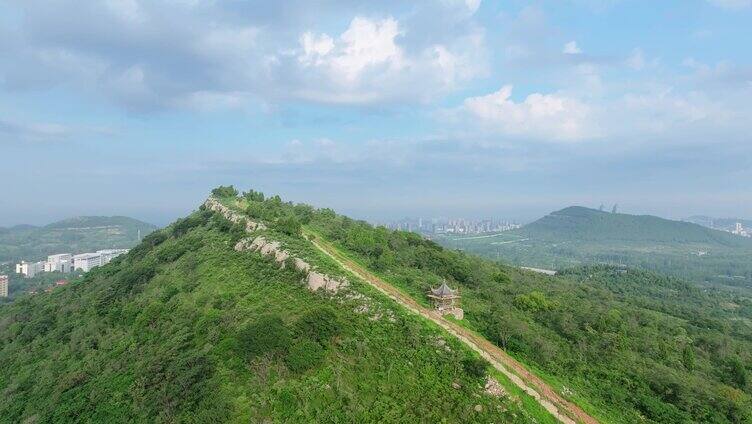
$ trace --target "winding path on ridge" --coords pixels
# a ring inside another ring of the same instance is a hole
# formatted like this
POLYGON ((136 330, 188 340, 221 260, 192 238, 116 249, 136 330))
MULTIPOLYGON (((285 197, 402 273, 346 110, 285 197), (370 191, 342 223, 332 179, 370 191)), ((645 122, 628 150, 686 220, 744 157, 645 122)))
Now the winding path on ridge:
POLYGON ((312 242, 315 247, 331 258, 343 268, 362 279, 407 309, 436 323, 464 343, 477 352, 519 387, 539 402, 546 410, 563 423, 574 423, 597 424, 597 420, 589 415, 575 404, 565 399, 560 395, 544 381, 529 371, 524 366, 501 349, 484 338, 465 328, 444 318, 434 311, 419 304, 413 299, 390 284, 381 279, 341 252, 334 246, 324 240, 317 234, 310 238, 311 233, 306 232, 306 237, 312 242))

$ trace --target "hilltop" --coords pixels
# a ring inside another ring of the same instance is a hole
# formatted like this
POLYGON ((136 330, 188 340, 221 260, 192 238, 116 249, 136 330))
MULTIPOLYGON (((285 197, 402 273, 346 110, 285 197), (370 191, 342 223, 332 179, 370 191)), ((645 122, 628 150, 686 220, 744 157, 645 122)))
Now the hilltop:
POLYGON ((122 216, 83 216, 65 219, 43 226, 20 225, 8 228, 0 228, 0 262, 7 261, 25 260, 30 261, 42 259, 47 255, 64 252, 70 252, 77 253, 109 248, 129 248, 135 246, 139 241, 139 234, 142 238, 155 230, 157 226, 131 218, 122 216))
POLYGON ((518 265, 552 269, 583 265, 608 264, 632 266, 702 282, 709 282, 731 285, 752 286, 752 264, 748 259, 752 253, 752 239, 709 228, 689 222, 675 221, 653 216, 612 213, 577 206, 573 206, 549 214, 518 229, 483 238, 463 237, 437 237, 437 241, 449 247, 461 249, 495 259, 502 259, 518 265))
POLYGON ((5 388, 0 403, 0 422, 302 422, 556 422, 544 409, 448 333, 403 309, 316 250, 274 200, 268 203, 269 219, 238 218, 212 198, 195 213, 149 235, 129 253, 52 292, 24 297, 0 310, 0 386, 5 388))

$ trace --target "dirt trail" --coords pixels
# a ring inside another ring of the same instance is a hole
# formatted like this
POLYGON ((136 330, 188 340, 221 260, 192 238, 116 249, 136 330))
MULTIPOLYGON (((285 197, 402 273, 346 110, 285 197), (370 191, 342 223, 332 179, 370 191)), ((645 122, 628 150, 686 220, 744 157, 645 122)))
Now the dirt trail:
POLYGON ((484 338, 461 326, 445 319, 438 313, 419 304, 412 298, 370 272, 366 269, 340 252, 333 246, 317 237, 310 239, 317 248, 337 262, 342 267, 370 284, 380 291, 411 311, 433 321, 477 352, 519 387, 539 402, 543 407, 560 421, 566 423, 574 423, 597 424, 597 420, 590 416, 576 405, 563 398, 546 383, 501 349, 484 338))

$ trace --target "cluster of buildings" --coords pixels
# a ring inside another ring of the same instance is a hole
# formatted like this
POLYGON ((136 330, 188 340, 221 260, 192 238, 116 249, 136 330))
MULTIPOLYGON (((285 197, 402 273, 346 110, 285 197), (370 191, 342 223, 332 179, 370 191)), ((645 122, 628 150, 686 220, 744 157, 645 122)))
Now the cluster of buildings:
POLYGON ((9 280, 7 275, 0 275, 0 298, 5 297, 6 299, 9 295, 9 280))
POLYGON ((743 227, 742 223, 738 222, 736 222, 734 228, 730 231, 732 234, 739 235, 745 237, 752 237, 752 231, 749 231, 743 227))
POLYGON ((95 267, 105 265, 118 256, 128 252, 128 249, 106 249, 91 253, 85 253, 73 255, 68 253, 58 254, 48 256, 46 261, 32 262, 27 262, 23 261, 16 265, 16 273, 24 275, 27 278, 31 278, 41 272, 56 272, 67 273, 79 270, 86 272, 95 267))
POLYGON ((404 219, 383 224, 378 224, 390 229, 415 232, 428 235, 437 234, 479 234, 499 232, 520 228, 521 225, 510 221, 493 219, 476 220, 464 219, 463 218, 457 219, 445 220, 439 219, 425 220, 421 218, 404 218, 404 219))

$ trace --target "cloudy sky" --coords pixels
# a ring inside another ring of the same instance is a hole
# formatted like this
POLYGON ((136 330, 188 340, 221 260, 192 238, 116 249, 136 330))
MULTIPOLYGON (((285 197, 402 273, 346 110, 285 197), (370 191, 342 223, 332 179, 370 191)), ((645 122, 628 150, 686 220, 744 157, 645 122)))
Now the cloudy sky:
POLYGON ((674 1, 564 0, 534 2, 473 0, 380 1, 102 0, 51 0, 43 2, 9 0, 0 5, 0 225, 44 222, 73 215, 124 214, 164 224, 196 207, 212 187, 221 184, 250 187, 373 220, 407 215, 530 218, 573 204, 593 206, 618 202, 623 211, 681 217, 696 214, 752 216, 752 0, 684 0, 674 1))

